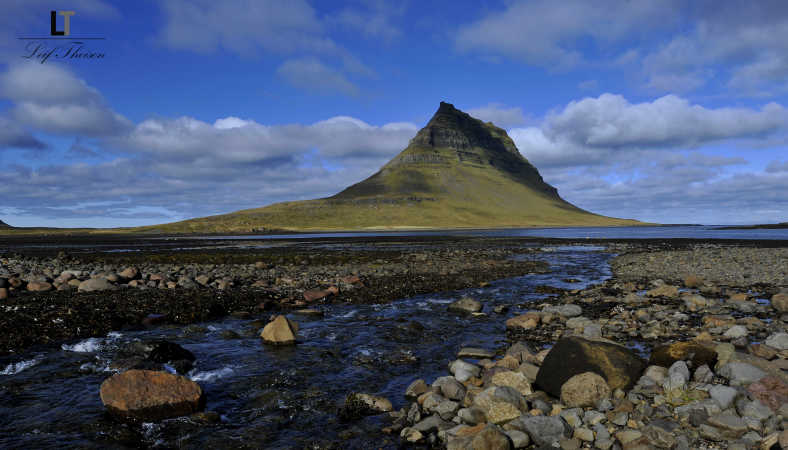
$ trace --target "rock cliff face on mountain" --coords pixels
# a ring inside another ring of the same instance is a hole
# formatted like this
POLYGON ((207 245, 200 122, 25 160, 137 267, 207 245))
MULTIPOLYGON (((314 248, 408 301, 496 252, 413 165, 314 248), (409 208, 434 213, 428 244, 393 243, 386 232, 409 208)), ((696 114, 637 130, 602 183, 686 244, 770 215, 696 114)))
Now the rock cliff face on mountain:
POLYGON ((251 232, 263 230, 354 230, 379 229, 470 228, 522 227, 533 226, 591 226, 634 225, 640 222, 596 215, 578 208, 562 199, 555 188, 544 181, 538 171, 519 151, 505 130, 472 117, 448 103, 441 102, 439 108, 428 124, 411 139, 408 146, 373 175, 328 198, 304 201, 279 203, 265 207, 153 227, 143 227, 140 231, 189 232, 218 232, 222 231, 251 232))

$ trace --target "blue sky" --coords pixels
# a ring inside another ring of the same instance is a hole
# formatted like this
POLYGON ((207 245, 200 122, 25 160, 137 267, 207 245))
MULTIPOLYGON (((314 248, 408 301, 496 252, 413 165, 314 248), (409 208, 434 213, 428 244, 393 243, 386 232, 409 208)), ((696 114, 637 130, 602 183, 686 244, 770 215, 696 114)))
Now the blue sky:
POLYGON ((444 100, 507 129, 522 153, 567 200, 597 213, 664 223, 762 223, 788 220, 788 111, 788 3, 766 0, 746 5, 731 1, 513 1, 423 2, 368 0, 340 2, 276 1, 162 1, 112 2, 98 0, 44 1, 11 1, 0 23, 0 220, 19 226, 121 226, 151 224, 233 211, 283 201, 327 196, 369 176, 404 147, 444 100), (71 10, 70 36, 106 38, 84 41, 83 52, 104 53, 103 59, 29 58, 32 48, 70 47, 69 41, 17 39, 48 35, 51 10, 71 10))

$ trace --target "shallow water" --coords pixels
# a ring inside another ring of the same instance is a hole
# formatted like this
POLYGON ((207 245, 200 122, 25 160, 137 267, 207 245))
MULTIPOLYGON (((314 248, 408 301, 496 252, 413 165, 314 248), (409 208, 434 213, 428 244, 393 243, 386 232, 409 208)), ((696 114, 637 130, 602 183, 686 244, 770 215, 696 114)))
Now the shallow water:
POLYGON ((676 238, 697 239, 736 239, 759 240, 788 240, 788 229, 736 229, 726 230, 717 225, 685 225, 677 226, 600 227, 519 228, 492 230, 458 230, 424 231, 368 232, 305 233, 270 235, 224 236, 212 236, 202 238, 211 240, 280 239, 350 238, 359 237, 399 237, 422 236, 465 236, 488 237, 530 237, 580 239, 672 239, 676 238))
POLYGON ((447 372, 447 366, 462 346, 472 346, 495 350, 504 350, 504 319, 534 307, 546 295, 534 293, 538 285, 577 289, 606 280, 610 275, 608 263, 611 256, 600 247, 552 246, 544 252, 520 256, 544 260, 551 265, 551 272, 496 281, 483 288, 420 296, 378 305, 337 305, 325 307, 322 319, 289 314, 301 327, 301 343, 292 347, 274 347, 263 344, 248 320, 231 319, 201 324, 205 333, 188 333, 181 327, 110 333, 107 337, 67 343, 57 350, 13 356, 0 360, 0 447, 44 448, 69 446, 90 447, 171 447, 362 448, 395 447, 399 438, 381 434, 382 416, 342 424, 335 411, 349 391, 366 392, 387 396, 396 408, 405 407, 404 390, 415 378, 424 378, 428 383, 447 372), (104 412, 98 393, 101 382, 113 373, 108 367, 119 347, 131 340, 161 338, 180 344, 197 355, 196 366, 187 376, 200 383, 207 395, 207 410, 220 413, 221 423, 198 425, 185 417, 133 428, 113 422, 104 412), (465 294, 483 301, 485 317, 469 317, 447 313, 447 304, 465 294), (223 330, 233 330, 243 336, 239 339, 222 339, 223 330), (509 312, 501 315, 492 312, 496 305, 511 305, 509 312))

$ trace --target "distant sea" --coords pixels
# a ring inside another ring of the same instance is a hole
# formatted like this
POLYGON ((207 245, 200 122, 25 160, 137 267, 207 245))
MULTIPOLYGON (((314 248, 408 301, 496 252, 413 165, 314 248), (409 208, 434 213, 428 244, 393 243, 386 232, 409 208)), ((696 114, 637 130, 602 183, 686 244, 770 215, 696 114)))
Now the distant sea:
POLYGON ((248 239, 252 240, 265 239, 292 239, 368 237, 449 236, 526 237, 581 239, 668 239, 677 238, 700 239, 736 239, 759 240, 788 240, 788 229, 723 229, 723 225, 677 225, 670 226, 606 227, 524 228, 485 230, 408 231, 302 233, 286 234, 228 236, 206 236, 205 239, 231 239, 235 240, 248 239))

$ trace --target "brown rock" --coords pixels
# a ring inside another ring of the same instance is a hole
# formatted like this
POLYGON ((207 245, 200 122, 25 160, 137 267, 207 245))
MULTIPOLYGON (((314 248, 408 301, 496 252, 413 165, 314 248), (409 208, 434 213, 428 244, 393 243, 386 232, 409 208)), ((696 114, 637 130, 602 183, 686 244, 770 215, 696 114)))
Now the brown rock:
POLYGON ((679 292, 677 287, 665 284, 650 290, 646 292, 646 296, 651 297, 665 297, 674 298, 678 296, 679 292))
POLYGON ((103 382, 100 388, 100 397, 103 403, 111 413, 121 418, 137 421, 154 421, 191 414, 203 410, 205 401, 202 389, 198 384, 182 376, 170 374, 166 372, 143 370, 129 370, 129 371, 114 375, 103 382))
POLYGON ((580 407, 593 406, 601 399, 610 397, 611 391, 604 378, 593 372, 586 372, 574 376, 565 382, 561 388, 561 401, 567 406, 571 408, 580 407))
POLYGON ((4 300, 8 298, 9 294, 8 293, 8 288, 2 287, 4 288, 0 288, 0 300, 4 300))
POLYGON ((684 286, 688 288, 697 288, 703 285, 703 281, 700 277, 693 275, 688 275, 684 280, 684 286))
POLYGON ((294 344, 297 338, 298 326, 296 322, 291 321, 281 314, 264 327, 260 335, 263 340, 269 343, 276 344, 294 344))
POLYGON ((771 304, 773 308, 783 313, 788 312, 788 293, 781 292, 772 296, 771 300, 771 304))
POLYGON ((749 298, 748 294, 744 293, 733 293, 729 295, 729 300, 736 302, 739 301, 747 301, 749 298))
POLYGON ((338 295, 339 293, 339 288, 336 286, 332 285, 327 288, 326 291, 327 292, 332 295, 338 295))
POLYGON ((506 325, 507 329, 520 330, 528 330, 536 328, 539 324, 539 315, 532 313, 528 313, 517 316, 511 318, 506 321, 506 325))
POLYGON ((755 356, 769 360, 773 359, 777 355, 777 351, 766 345, 762 344, 751 344, 747 347, 749 352, 749 353, 755 356))
POLYGON ((693 363, 693 367, 699 367, 704 364, 713 367, 717 360, 717 352, 697 342, 687 341, 689 342, 677 342, 658 347, 653 350, 649 361, 649 365, 656 365, 668 368, 677 361, 691 360, 693 363))
POLYGON ((118 274, 121 277, 127 280, 131 280, 136 279, 140 277, 140 273, 138 269, 134 267, 128 267, 118 274))
POLYGON ((310 290, 304 291, 303 296, 307 302, 311 302, 319 300, 324 298, 332 294, 326 290, 322 290, 314 289, 310 290))
POLYGON ((726 328, 731 326, 736 323, 735 319, 729 315, 707 315, 702 318, 702 323, 704 328, 724 327, 726 328))
POLYGON ((27 290, 33 292, 43 292, 52 290, 53 288, 52 284, 45 282, 34 281, 27 284, 27 290))
POLYGON ((561 388, 567 380, 576 375, 588 372, 593 372, 605 378, 608 386, 614 390, 618 388, 625 390, 630 389, 640 377, 646 365, 634 352, 627 348, 608 341, 586 339, 574 336, 560 339, 548 352, 537 375, 536 385, 555 397, 561 397, 561 388))

